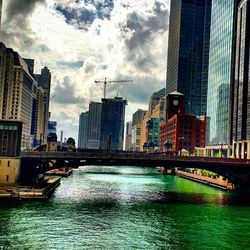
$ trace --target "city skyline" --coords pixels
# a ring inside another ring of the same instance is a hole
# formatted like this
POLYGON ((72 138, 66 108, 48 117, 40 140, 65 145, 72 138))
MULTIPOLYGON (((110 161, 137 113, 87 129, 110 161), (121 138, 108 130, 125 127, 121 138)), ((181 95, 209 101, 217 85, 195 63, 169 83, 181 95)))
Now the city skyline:
POLYGON ((107 77, 111 79, 132 78, 134 83, 115 84, 109 85, 107 89, 108 97, 121 96, 129 100, 126 113, 127 121, 138 106, 146 110, 148 99, 153 92, 165 87, 166 63, 168 29, 169 1, 139 1, 125 5, 118 1, 105 1, 86 4, 82 1, 57 1, 43 0, 41 1, 25 1, 26 7, 20 1, 3 1, 2 30, 0 36, 7 46, 19 51, 22 57, 35 59, 35 70, 47 66, 52 72, 51 93, 57 92, 50 105, 52 115, 51 119, 58 121, 58 131, 64 130, 64 136, 77 138, 78 124, 78 117, 81 112, 86 111, 91 101, 100 101, 103 91, 102 85, 95 85, 94 81, 107 77), (105 14, 97 8, 98 3, 105 9, 105 14), (142 88, 146 83, 149 88, 142 88), (39 20, 43 20, 42 26, 39 20), (15 15, 17 9, 19 14, 15 15))

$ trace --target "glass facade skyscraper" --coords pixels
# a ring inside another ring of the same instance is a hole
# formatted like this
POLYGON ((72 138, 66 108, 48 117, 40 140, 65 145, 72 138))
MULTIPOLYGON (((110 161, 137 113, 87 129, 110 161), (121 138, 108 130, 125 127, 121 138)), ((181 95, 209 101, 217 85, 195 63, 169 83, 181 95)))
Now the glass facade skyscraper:
POLYGON ((78 147, 84 149, 88 148, 87 147, 88 137, 88 126, 89 112, 84 112, 83 114, 82 112, 79 118, 79 124, 78 141, 78 147))
POLYGON ((233 124, 233 141, 250 139, 250 117, 249 113, 250 107, 250 55, 250 38, 249 34, 250 22, 250 0, 245 0, 240 3, 238 10, 237 31, 236 46, 235 69, 234 87, 233 124))
POLYGON ((91 102, 89 105, 88 127, 88 141, 87 148, 90 149, 99 149, 100 147, 100 138, 101 120, 101 115, 102 103, 95 102, 91 102))
POLYGON ((235 58, 234 62, 235 66, 234 79, 232 86, 232 96, 231 103, 233 103, 231 110, 232 114, 231 133, 231 139, 233 146, 233 156, 237 158, 245 158, 250 159, 250 117, 249 113, 250 107, 250 35, 249 31, 250 27, 250 0, 244 0, 240 2, 238 7, 237 20, 237 25, 235 53, 235 58))
POLYGON ((234 29, 236 17, 236 12, 237 0, 213 0, 212 7, 210 41, 209 64, 208 84, 207 103, 207 115, 209 118, 209 126, 208 130, 209 132, 207 140, 207 145, 216 145, 228 142, 229 108, 230 88, 233 71, 232 63, 233 57, 233 49, 234 29))
POLYGON ((172 0, 171 3, 168 53, 166 94, 176 91, 184 94, 184 105, 186 113, 198 116, 204 115, 206 112, 207 92, 208 74, 209 50, 211 11, 212 0, 172 0))
POLYGON ((125 107, 127 103, 128 102, 121 97, 116 97, 112 99, 109 99, 103 98, 102 101, 101 128, 101 139, 100 143, 101 149, 106 150, 123 150, 124 129, 125 121, 125 107))

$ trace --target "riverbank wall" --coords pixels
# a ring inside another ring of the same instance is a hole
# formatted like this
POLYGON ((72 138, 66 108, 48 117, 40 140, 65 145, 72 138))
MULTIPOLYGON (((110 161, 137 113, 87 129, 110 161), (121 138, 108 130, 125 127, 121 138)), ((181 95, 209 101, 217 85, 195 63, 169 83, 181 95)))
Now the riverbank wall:
POLYGON ((19 200, 24 199, 46 199, 60 184, 61 178, 59 177, 47 177, 45 179, 42 187, 19 186, 15 186, 5 187, 4 186, 0 187, 0 200, 5 199, 15 199, 19 200))
POLYGON ((234 185, 227 180, 223 180, 223 177, 220 176, 219 178, 212 178, 207 176, 199 175, 200 174, 191 173, 176 169, 176 175, 190 180, 194 181, 211 186, 225 190, 233 190, 235 189, 234 185))

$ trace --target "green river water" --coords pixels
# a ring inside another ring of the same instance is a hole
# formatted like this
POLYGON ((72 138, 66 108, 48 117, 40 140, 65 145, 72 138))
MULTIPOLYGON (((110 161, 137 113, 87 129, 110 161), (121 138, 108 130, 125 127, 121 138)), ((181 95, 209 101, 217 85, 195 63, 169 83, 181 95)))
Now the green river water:
POLYGON ((158 174, 155 169, 151 169, 135 167, 105 167, 89 166, 75 170, 73 175, 68 178, 63 179, 60 185, 50 199, 41 201, 23 201, 13 204, 0 201, 0 249, 115 249, 250 249, 250 197, 246 195, 237 195, 229 193, 177 177, 158 174))

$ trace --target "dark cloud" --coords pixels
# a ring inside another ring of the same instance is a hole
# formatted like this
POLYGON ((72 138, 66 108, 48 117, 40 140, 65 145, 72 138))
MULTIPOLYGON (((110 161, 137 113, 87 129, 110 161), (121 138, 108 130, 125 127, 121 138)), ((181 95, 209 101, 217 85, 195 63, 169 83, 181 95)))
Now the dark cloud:
POLYGON ((29 47, 33 44, 34 40, 34 36, 30 28, 30 17, 38 4, 46 4, 46 0, 6 0, 6 6, 5 10, 3 14, 5 17, 5 21, 3 24, 3 29, 1 32, 1 39, 7 43, 16 44, 20 47, 25 48, 29 47))
POLYGON ((53 92, 55 92, 55 98, 53 99, 56 103, 63 104, 80 104, 83 106, 85 106, 87 102, 85 99, 77 95, 77 91, 75 85, 73 84, 68 76, 65 76, 62 82, 57 81, 55 88, 54 87, 53 92))
POLYGON ((45 4, 46 2, 46 0, 9 0, 6 2, 8 2, 6 10, 7 17, 7 21, 9 21, 9 22, 18 16, 22 16, 22 19, 25 21, 28 16, 33 12, 37 4, 45 4))
POLYGON ((133 11, 127 15, 127 20, 126 24, 121 26, 121 31, 124 37, 127 50, 127 60, 134 64, 138 69, 144 71, 148 72, 151 68, 157 66, 157 62, 154 55, 152 53, 155 37, 158 35, 164 34, 168 29, 169 10, 164 2, 159 1, 155 1, 152 9, 144 12, 133 11))
POLYGON ((78 69, 82 67, 84 63, 83 61, 67 62, 69 61, 57 61, 56 64, 59 68, 67 69, 68 68, 74 69, 78 69))
POLYGON ((80 1, 76 1, 76 5, 73 7, 66 6, 62 4, 58 4, 55 9, 65 16, 67 24, 68 23, 76 26, 80 29, 84 29, 87 30, 88 28, 93 22, 96 18, 101 19, 110 19, 110 16, 114 6, 113 0, 95 1, 97 0, 78 0, 80 1), (82 7, 81 1, 85 3, 85 7, 82 7))

